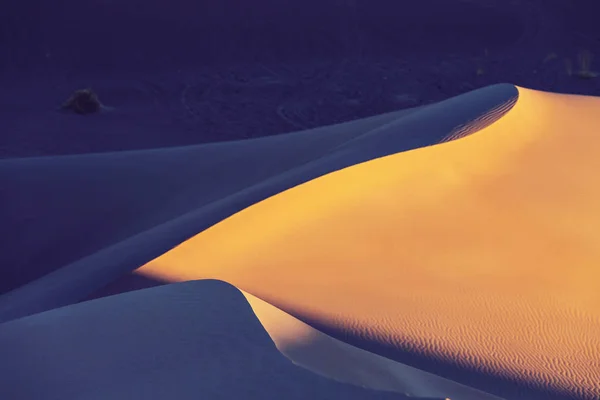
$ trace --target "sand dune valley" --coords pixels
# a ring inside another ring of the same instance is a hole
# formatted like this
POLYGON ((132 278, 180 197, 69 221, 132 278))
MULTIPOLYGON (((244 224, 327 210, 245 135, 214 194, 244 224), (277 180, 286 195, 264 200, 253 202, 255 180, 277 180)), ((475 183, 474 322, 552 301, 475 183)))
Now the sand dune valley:
POLYGON ((600 50, 600 26, 593 20, 600 7, 595 1, 527 0, 412 0, 200 1, 22 0, 0 18, 0 164, 0 400, 130 399, 559 400, 600 400, 600 77, 593 59, 600 50))

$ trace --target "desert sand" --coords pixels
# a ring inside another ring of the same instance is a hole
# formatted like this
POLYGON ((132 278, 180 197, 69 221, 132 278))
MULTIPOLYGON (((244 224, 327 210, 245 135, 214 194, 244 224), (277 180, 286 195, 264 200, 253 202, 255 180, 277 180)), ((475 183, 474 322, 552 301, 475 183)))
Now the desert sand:
POLYGON ((5 245, 0 261, 4 266, 4 280, 0 282, 2 292, 7 292, 0 300, 0 321, 50 309, 79 301, 93 290, 101 288, 124 273, 142 265, 194 235, 242 209, 292 187, 336 170, 375 158, 437 143, 484 116, 498 116, 497 107, 512 102, 518 92, 512 84, 498 84, 430 105, 310 130, 249 140, 160 149, 63 156, 0 159, 0 197, 4 199, 2 231, 5 245))
POLYGON ((11 3, 0 19, 0 400, 199 399, 596 400, 600 399, 600 198, 599 171, 600 77, 593 55, 600 53, 596 0, 434 0, 174 1, 134 0, 23 0, 11 3), (73 109, 95 111, 81 116, 61 107, 75 91, 88 88, 102 103, 73 109))
POLYGON ((399 361, 406 361, 439 372, 442 364, 451 365, 447 377, 502 396, 516 396, 497 382, 510 381, 520 390, 540 390, 592 399, 600 394, 600 370, 598 361, 600 314, 598 225, 600 221, 600 188, 595 177, 600 166, 600 142, 595 134, 600 121, 597 111, 600 99, 544 93, 518 87, 520 97, 513 108, 498 121, 472 135, 454 141, 384 157, 334 172, 259 202, 213 226, 139 269, 139 273, 168 281, 210 278, 224 280, 335 336, 399 361))
MULTIPOLYGON (((133 368, 114 354, 99 328, 92 336, 87 325, 93 326, 94 313, 84 322, 80 312, 90 299, 157 284, 122 277, 221 220, 271 196, 324 175, 367 160, 449 140, 455 132, 472 132, 503 117, 516 103, 517 89, 510 84, 496 85, 428 106, 281 136, 245 141, 164 149, 84 155, 8 159, 0 161, 6 230, 15 232, 5 236, 3 294, 0 299, 0 317, 4 330, 3 341, 14 349, 4 358, 2 380, 13 396, 33 399, 41 393, 59 398, 76 393, 85 398, 98 394, 117 397, 146 387, 129 386, 120 379, 129 375, 135 381, 143 372, 134 367, 145 358, 140 352, 157 353, 151 344, 127 350, 127 344, 114 350, 129 355, 133 368), (14 374, 31 377, 32 365, 54 378, 41 381, 36 392, 16 379, 14 374), (103 382, 118 373, 120 383, 106 389, 103 382), (74 352, 63 354, 60 349, 68 343, 76 346, 74 352), (29 356, 25 343, 37 343, 35 354, 29 356), (80 365, 79 375, 68 372, 71 365, 80 365), (63 329, 76 330, 71 336, 59 334, 63 329), (73 325, 63 325, 64 315, 74 315, 68 318, 73 325), (215 166, 224 167, 215 178, 215 166), (54 360, 46 367, 40 359, 54 360), (96 349, 103 349, 104 357, 100 359, 96 349), (102 288, 112 282, 112 289, 102 288)), ((371 390, 354 394, 362 399, 371 396, 416 396, 420 399, 438 399, 456 395, 463 399, 498 398, 449 379, 379 356, 333 338, 246 293, 263 327, 282 353, 305 370, 342 383, 371 390)), ((123 322, 121 315, 130 303, 116 295, 109 302, 98 300, 96 304, 102 323, 130 341, 143 334, 123 322)), ((157 399, 170 393, 184 399, 200 391, 216 398, 223 394, 195 376, 179 390, 169 386, 179 379, 169 373, 156 393, 157 399)), ((275 396, 273 387, 256 388, 258 399, 275 396)), ((146 324, 135 307, 127 312, 132 323, 146 324)), ((185 346, 186 340, 176 339, 169 353, 185 352, 185 346)), ((191 334, 204 346, 211 346, 213 336, 191 334)), ((333 386, 320 388, 317 397, 342 392, 333 386)), ((236 363, 252 363, 246 355, 232 350, 236 363)), ((157 340, 171 342, 171 332, 159 330, 157 340)), ((210 365, 215 362, 208 355, 194 362, 210 365)), ((185 329, 175 320, 167 323, 179 332, 185 329)), ((293 373, 279 379, 297 385, 293 373)), ((211 300, 226 307, 217 294, 211 300)), ((151 294, 141 290, 139 302, 151 294)), ((248 377, 260 372, 249 366, 248 377)), ((235 387, 237 378, 226 377, 235 387)), ((149 308, 144 315, 154 318, 149 308)), ((246 390, 243 385, 234 390, 246 390)))
POLYGON ((326 335, 268 303, 247 293, 243 292, 258 319, 278 348, 285 356, 296 364, 324 376, 335 380, 373 389, 403 393, 413 397, 496 400, 500 398, 391 360, 373 353, 368 352, 326 335))
MULTIPOLYGON (((597 347, 598 306, 595 234, 596 202, 593 175, 597 98, 546 93, 505 84, 492 86, 425 107, 297 133, 249 141, 165 149, 72 156, 0 160, 4 191, 11 190, 11 224, 27 228, 31 238, 13 236, 11 249, 3 253, 10 290, 0 297, 0 314, 7 344, 20 340, 39 343, 36 352, 43 355, 60 345, 39 337, 62 335, 61 316, 73 314, 74 327, 85 304, 96 304, 104 322, 131 339, 139 335, 122 326, 120 292, 141 287, 122 278, 132 271, 156 283, 209 279, 223 280, 242 290, 263 328, 281 353, 302 369, 351 386, 422 398, 593 399, 598 393, 597 347), (233 157, 256 168, 226 168, 228 186, 209 173, 220 158, 223 166, 233 157), (46 200, 38 218, 26 218, 28 201, 34 193, 46 200), (34 249, 50 262, 46 265, 18 256, 34 249), (71 250, 75 236, 87 254, 79 258, 71 250), (84 300, 116 293, 110 302, 84 300), (113 289, 102 293, 104 285, 120 281, 113 289), (90 236, 89 226, 105 226, 90 236), (276 154, 296 154, 295 158, 277 158, 276 154), (115 225, 110 217, 120 217, 124 225, 115 225), (61 224, 72 224, 70 229, 55 229, 61 224)), ((73 377, 56 368, 57 379, 74 379, 88 397, 123 360, 109 357, 105 373, 82 368, 87 377, 73 377)), ((2 367, 15 373, 29 375, 31 367, 22 347, 15 345, 2 367)), ((68 341, 80 343, 78 359, 97 359, 93 349, 108 345, 99 338, 87 341, 88 333, 78 333, 68 341)), ((77 360, 52 353, 46 356, 64 369, 77 360)), ((36 398, 24 386, 12 383, 11 390, 23 398, 36 398)), ((40 386, 60 399, 70 387, 40 386)), ((124 386, 118 386, 109 394, 116 397, 124 386)), ((135 293, 159 293, 148 288, 135 293)), ((5 382, 16 381, 6 372, 5 382)))

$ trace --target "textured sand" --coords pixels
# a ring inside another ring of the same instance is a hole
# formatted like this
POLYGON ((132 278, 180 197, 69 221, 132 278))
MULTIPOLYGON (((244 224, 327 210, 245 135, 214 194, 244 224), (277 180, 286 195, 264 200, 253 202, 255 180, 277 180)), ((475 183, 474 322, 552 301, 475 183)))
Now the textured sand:
POLYGON ((171 281, 204 278, 220 278, 336 336, 396 359, 426 365, 438 373, 448 366, 446 374, 459 382, 510 398, 564 398, 597 399, 600 394, 600 267, 600 186, 598 182, 600 139, 596 134, 600 121, 600 99, 538 92, 520 88, 518 102, 504 117, 473 135, 454 141, 381 158, 335 172, 271 197, 224 220, 141 268, 140 273, 171 281))
POLYGON ((419 397, 470 400, 497 400, 501 398, 456 383, 432 374, 422 371, 363 350, 328 336, 266 302, 244 292, 245 296, 259 320, 280 351, 296 364, 332 379, 378 390, 391 391, 419 397))

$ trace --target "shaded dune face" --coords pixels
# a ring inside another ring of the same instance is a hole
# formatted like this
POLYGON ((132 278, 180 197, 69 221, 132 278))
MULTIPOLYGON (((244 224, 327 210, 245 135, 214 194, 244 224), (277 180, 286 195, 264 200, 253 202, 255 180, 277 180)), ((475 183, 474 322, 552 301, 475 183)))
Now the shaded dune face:
POLYGON ((600 245, 600 187, 596 178, 600 165, 600 141, 594 131, 600 124, 600 100, 581 96, 556 95, 519 88, 519 101, 502 118, 478 132, 458 140, 370 161, 324 176, 260 202, 219 223, 141 268, 139 273, 169 281, 203 278, 222 279, 345 341, 453 379, 457 381, 510 399, 596 399, 600 394, 599 336, 600 324, 600 245))
POLYGON ((468 51, 480 54, 485 47, 490 50, 509 45, 519 38, 523 31, 523 23, 505 7, 482 7, 477 3, 437 0, 424 0, 408 3, 389 0, 353 0, 280 2, 275 0, 257 0, 251 4, 241 0, 207 1, 176 0, 165 7, 162 2, 133 0, 124 2, 95 0, 84 4, 75 0, 66 0, 57 5, 37 0, 26 0, 10 14, 0 18, 1 25, 12 35, 10 45, 30 48, 30 54, 16 48, 10 50, 11 63, 24 66, 49 60, 59 65, 96 70, 111 71, 185 64, 203 65, 219 62, 264 59, 271 61, 301 59, 348 55, 353 53, 402 57, 409 51, 415 53, 448 53, 468 51))
POLYGON ((463 124, 461 124, 455 128, 445 137, 440 142, 444 142, 456 140, 477 132, 494 123, 509 111, 511 110, 518 100, 518 95, 516 95, 494 107, 485 113, 463 124))
POLYGON ((159 287, 110 297, 54 310, 0 325, 0 341, 3 345, 0 360, 0 385, 4 398, 25 400, 96 399, 195 399, 202 398, 220 400, 235 398, 277 400, 283 396, 290 399, 330 399, 337 396, 355 400, 409 399, 395 393, 378 392, 332 381, 295 366, 278 351, 239 290, 221 281, 200 281, 159 287))

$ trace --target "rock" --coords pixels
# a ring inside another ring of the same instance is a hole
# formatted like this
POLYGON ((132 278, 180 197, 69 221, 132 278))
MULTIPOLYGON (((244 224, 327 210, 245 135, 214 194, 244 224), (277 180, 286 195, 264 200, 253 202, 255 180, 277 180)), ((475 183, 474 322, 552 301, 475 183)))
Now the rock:
POLYGON ((72 111, 78 114, 88 114, 97 113, 101 111, 103 107, 96 93, 93 92, 93 90, 88 88, 89 89, 84 89, 75 91, 66 102, 62 105, 61 109, 65 110, 72 111))

